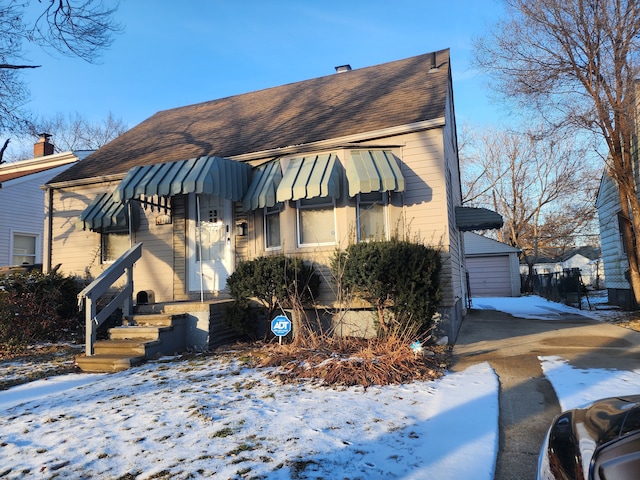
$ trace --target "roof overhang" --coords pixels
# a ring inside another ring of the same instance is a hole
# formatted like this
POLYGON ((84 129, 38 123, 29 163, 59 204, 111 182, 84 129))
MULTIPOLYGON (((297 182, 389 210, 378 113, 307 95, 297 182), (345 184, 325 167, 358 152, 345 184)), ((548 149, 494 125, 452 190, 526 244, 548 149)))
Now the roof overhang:
POLYGON ((356 134, 319 141, 282 147, 232 156, 228 157, 237 161, 249 161, 288 155, 293 155, 305 152, 327 150, 333 150, 347 146, 345 145, 356 146, 360 143, 378 139, 392 137, 445 126, 447 120, 443 117, 439 117, 433 119, 382 129, 369 131, 356 134))

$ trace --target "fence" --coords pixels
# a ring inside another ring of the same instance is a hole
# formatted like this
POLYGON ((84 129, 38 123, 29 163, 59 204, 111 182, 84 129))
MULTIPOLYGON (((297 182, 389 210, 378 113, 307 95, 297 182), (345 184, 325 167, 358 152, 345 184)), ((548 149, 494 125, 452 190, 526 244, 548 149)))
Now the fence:
POLYGON ((525 286, 533 293, 549 300, 580 308, 582 304, 583 288, 581 277, 581 273, 579 268, 574 268, 558 272, 532 275, 527 283, 528 275, 521 275, 523 291, 526 291, 525 286))

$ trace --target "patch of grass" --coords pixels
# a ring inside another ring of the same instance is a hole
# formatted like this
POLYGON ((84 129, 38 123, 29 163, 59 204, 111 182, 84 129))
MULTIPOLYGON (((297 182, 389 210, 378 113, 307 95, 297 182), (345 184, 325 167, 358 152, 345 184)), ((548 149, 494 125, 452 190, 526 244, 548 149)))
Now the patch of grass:
POLYGON ((234 434, 234 431, 230 428, 229 427, 225 427, 213 433, 210 437, 211 438, 225 438, 234 434))
POLYGON ((250 451, 251 451, 259 447, 258 445, 252 445, 244 443, 226 453, 226 455, 230 456, 234 456, 238 455, 243 452, 250 451))
POLYGON ((292 472, 292 479, 302 478, 299 475, 303 474, 306 469, 313 465, 318 465, 317 461, 311 460, 296 460, 289 462, 292 472))

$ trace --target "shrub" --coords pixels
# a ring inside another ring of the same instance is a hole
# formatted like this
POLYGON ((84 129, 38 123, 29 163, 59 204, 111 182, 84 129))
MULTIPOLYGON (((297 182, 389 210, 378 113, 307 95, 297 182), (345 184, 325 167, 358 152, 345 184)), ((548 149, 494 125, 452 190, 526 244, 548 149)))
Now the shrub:
POLYGON ((47 274, 36 271, 9 274, 5 276, 0 276, 0 343, 9 346, 19 346, 38 341, 53 341, 68 338, 81 327, 77 309, 77 295, 80 287, 74 278, 62 276, 56 269, 47 274))
POLYGON ((338 278, 344 295, 355 295, 369 302, 376 308, 379 335, 388 335, 393 330, 416 329, 418 333, 427 333, 432 326, 433 318, 440 300, 439 276, 441 268, 440 252, 436 249, 406 241, 393 240, 366 242, 351 245, 344 251, 336 252, 331 263, 334 276, 338 278))
POLYGON ((320 278, 313 268, 298 258, 281 255, 259 257, 239 264, 234 272, 227 280, 227 287, 235 302, 225 309, 225 323, 233 327, 240 333, 248 333, 255 330, 258 316, 249 314, 249 299, 256 299, 266 310, 267 320, 272 320, 276 309, 293 308, 298 302, 305 303, 311 302, 316 296, 319 290, 320 278))

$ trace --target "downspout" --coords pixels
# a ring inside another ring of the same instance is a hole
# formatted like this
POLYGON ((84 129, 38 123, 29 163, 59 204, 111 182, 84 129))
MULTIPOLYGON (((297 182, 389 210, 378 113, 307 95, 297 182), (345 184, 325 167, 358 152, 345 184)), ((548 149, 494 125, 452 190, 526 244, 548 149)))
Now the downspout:
POLYGON ((199 259, 199 267, 200 289, 200 302, 203 303, 204 302, 203 283, 203 273, 202 240, 201 214, 200 209, 200 196, 196 193, 196 223, 197 221, 196 230, 197 234, 196 237, 199 259))
POLYGON ((130 248, 133 247, 134 243, 133 232, 133 222, 132 209, 131 202, 129 199, 127 202, 127 212, 128 218, 127 220, 129 233, 130 243, 130 248))
POLYGON ((44 250, 46 257, 45 262, 43 262, 45 266, 45 273, 49 273, 52 268, 52 242, 53 220, 53 188, 48 187, 47 190, 47 201, 48 205, 47 212, 47 227, 46 244, 44 250))

